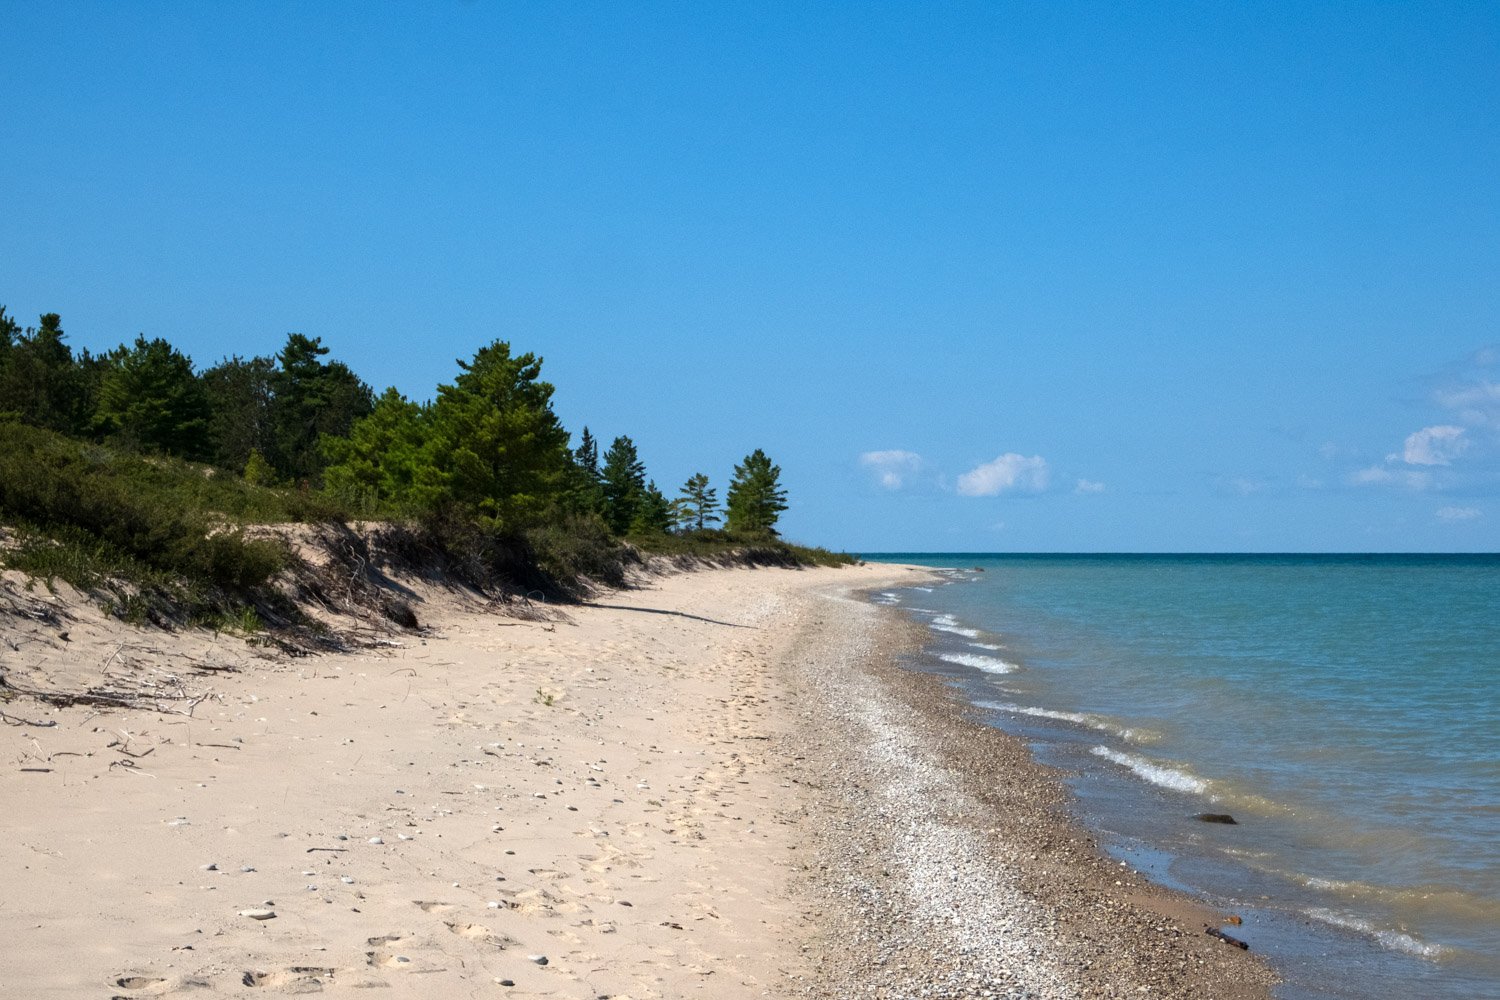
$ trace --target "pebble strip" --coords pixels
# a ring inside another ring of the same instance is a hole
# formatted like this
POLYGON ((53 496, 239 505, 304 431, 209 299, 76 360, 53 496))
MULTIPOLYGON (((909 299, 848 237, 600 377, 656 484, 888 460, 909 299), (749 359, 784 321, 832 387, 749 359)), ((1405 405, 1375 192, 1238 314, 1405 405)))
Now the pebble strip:
POLYGON ((1055 776, 1032 761, 1022 742, 974 722, 939 679, 897 666, 897 653, 918 647, 923 632, 894 613, 829 591, 785 612, 800 629, 784 678, 802 716, 792 752, 794 779, 807 790, 797 822, 804 833, 803 893, 815 909, 807 915, 823 932, 808 957, 816 971, 795 985, 803 996, 1033 1000, 1120 997, 1203 997, 1268 998, 1274 978, 1258 958, 1218 946, 1190 921, 1214 915, 1109 860, 1064 812, 1068 795, 1055 776))

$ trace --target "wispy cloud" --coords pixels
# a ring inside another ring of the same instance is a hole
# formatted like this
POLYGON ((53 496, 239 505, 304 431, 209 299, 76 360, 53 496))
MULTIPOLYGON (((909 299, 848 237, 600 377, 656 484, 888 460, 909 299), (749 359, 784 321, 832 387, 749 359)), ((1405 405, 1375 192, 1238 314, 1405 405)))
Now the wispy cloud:
POLYGON ((1438 383, 1432 392, 1432 399, 1435 404, 1449 413, 1454 420, 1466 426, 1500 433, 1500 381, 1496 381, 1493 370, 1500 365, 1500 343, 1479 348, 1465 361, 1438 378, 1438 383))
POLYGON ((1218 480, 1216 484, 1221 491, 1238 496, 1248 496, 1263 492, 1267 489, 1268 483, 1262 479, 1246 477, 1229 477, 1218 480))
POLYGON ((1106 488, 1105 483, 1080 478, 1077 482, 1074 492, 1078 494, 1096 494, 1105 492, 1106 488))
POLYGON ((1475 507, 1444 506, 1435 512, 1438 519, 1449 522, 1462 522, 1475 520, 1482 516, 1482 511, 1475 507))
POLYGON ((957 478, 956 486, 958 493, 965 496, 980 497, 996 496, 1008 492, 1041 492, 1047 488, 1050 478, 1050 471, 1046 460, 1039 456, 1026 457, 1016 453, 1005 453, 993 460, 979 465, 957 478))
POLYGON ((1349 474, 1348 481, 1354 485, 1393 485, 1419 491, 1426 490, 1432 486, 1433 481, 1431 473, 1387 465, 1373 465, 1349 474))
POLYGON ((1406 438, 1401 458, 1407 464, 1425 466, 1446 466, 1465 451, 1469 444, 1464 428, 1452 425, 1436 425, 1424 428, 1411 434, 1406 438))
POLYGON ((873 472, 879 485, 883 488, 892 491, 901 489, 921 468, 923 463, 920 455, 911 451, 899 450, 868 451, 859 456, 859 463, 873 472))

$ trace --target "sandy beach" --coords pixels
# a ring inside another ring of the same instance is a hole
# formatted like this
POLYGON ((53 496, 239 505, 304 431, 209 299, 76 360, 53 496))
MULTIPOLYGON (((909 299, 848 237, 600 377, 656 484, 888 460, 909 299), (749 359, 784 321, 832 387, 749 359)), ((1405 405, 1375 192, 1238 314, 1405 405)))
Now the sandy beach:
POLYGON ((71 674, 127 673, 165 693, 161 712, 88 705, 54 709, 22 697, 3 703, 5 891, 0 932, 7 944, 0 997, 252 996, 372 988, 389 997, 1267 997, 1272 977, 1258 959, 1203 934, 1219 917, 1104 857, 1066 815, 1066 792, 1014 739, 971 722, 938 680, 900 668, 899 655, 921 641, 920 630, 856 594, 911 578, 921 570, 867 565, 840 570, 720 569, 665 576, 527 621, 499 616, 463 596, 426 591, 418 611, 426 634, 398 634, 359 652, 288 658, 233 638, 131 630, 72 605, 69 620, 0 617, 0 660, 12 681, 38 686, 71 674))

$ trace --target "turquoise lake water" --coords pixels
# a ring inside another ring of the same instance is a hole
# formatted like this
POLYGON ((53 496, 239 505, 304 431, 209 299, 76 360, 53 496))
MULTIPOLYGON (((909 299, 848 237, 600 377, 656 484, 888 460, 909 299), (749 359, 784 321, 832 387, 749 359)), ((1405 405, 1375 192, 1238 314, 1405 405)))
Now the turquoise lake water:
POLYGON ((933 639, 919 666, 950 677, 995 725, 1028 738, 1039 758, 1068 774, 1081 814, 1116 855, 1160 880, 1192 891, 1246 918, 1240 933, 1284 972, 1286 998, 1500 997, 1500 556, 1015 556, 900 553, 865 557, 948 568, 944 583, 876 595, 928 624, 933 639), (1210 825, 1192 818, 1200 812, 1231 813, 1239 825, 1210 825))

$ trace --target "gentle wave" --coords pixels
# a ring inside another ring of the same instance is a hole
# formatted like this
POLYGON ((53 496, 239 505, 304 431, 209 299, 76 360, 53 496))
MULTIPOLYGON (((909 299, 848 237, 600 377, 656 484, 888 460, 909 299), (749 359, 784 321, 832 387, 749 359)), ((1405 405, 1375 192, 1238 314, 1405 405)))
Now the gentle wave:
POLYGON ((997 651, 1003 649, 1004 645, 990 643, 976 642, 969 643, 969 645, 975 648, 983 649, 991 651, 997 651))
POLYGON ((1069 712, 1002 702, 977 702, 978 707, 1047 719, 1070 722, 1086 726, 1104 732, 1108 732, 1132 741, 1142 738, 1142 734, 1133 729, 1119 725, 1099 716, 1086 713, 1069 712))
POLYGON ((976 630, 960 626, 956 618, 946 614, 941 614, 933 619, 929 626, 933 630, 962 636, 968 638, 976 638, 981 634, 976 630))
POLYGON ((1146 781, 1168 789, 1199 794, 1207 794, 1208 782, 1182 770, 1155 764, 1141 757, 1116 751, 1102 745, 1092 748, 1091 753, 1125 767, 1146 781))
POLYGON ((1367 934, 1389 950, 1399 951, 1429 959, 1437 959, 1449 951, 1446 947, 1430 942, 1426 942, 1400 931, 1379 929, 1368 921, 1358 917, 1321 908, 1310 908, 1305 911, 1309 916, 1329 924, 1367 934))
POLYGON ((946 662, 975 668, 988 673, 997 674, 1005 674, 1012 673, 1019 669, 1017 665, 997 658, 975 654, 953 653, 940 653, 937 657, 946 662))

